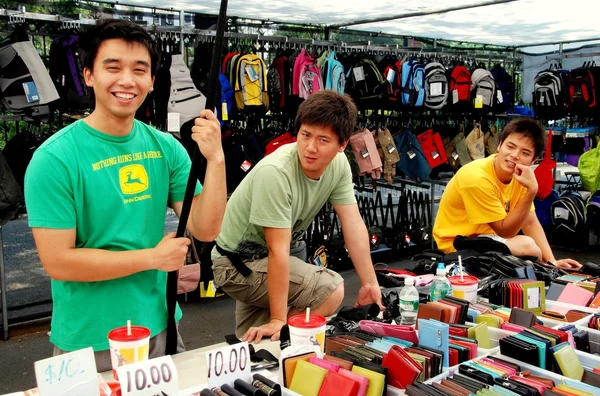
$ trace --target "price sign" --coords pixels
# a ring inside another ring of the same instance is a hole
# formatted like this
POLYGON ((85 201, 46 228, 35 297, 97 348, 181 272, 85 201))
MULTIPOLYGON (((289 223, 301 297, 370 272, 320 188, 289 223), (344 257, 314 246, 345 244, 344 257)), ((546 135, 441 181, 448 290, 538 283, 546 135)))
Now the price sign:
POLYGON ((97 373, 93 349, 91 347, 57 356, 35 362, 34 366, 37 385, 38 387, 40 396, 52 396, 99 395, 99 391, 97 373))
POLYGON ((219 387, 225 384, 233 386, 235 380, 240 379, 249 383, 251 382, 251 364, 248 343, 244 342, 210 351, 206 355, 206 359, 208 370, 208 388, 219 387))
POLYGON ((173 396, 179 394, 179 387, 177 371, 173 362, 172 357, 168 355, 148 360, 122 366, 117 369, 117 374, 121 384, 121 391, 123 396, 131 395, 140 396, 173 396))

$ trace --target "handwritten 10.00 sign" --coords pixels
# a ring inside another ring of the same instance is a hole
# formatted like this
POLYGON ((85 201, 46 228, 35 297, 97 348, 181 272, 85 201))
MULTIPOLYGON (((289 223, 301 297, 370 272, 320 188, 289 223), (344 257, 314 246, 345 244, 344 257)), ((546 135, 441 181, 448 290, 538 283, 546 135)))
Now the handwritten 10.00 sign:
POLYGON ((234 380, 240 379, 251 383, 251 365, 249 348, 247 342, 240 343, 213 350, 206 353, 206 360, 208 371, 207 376, 208 388, 219 387, 225 384, 233 386, 234 380))
POLYGON ((121 387, 122 396, 174 396, 179 394, 179 387, 177 371, 171 357, 169 355, 118 367, 117 372, 121 387))

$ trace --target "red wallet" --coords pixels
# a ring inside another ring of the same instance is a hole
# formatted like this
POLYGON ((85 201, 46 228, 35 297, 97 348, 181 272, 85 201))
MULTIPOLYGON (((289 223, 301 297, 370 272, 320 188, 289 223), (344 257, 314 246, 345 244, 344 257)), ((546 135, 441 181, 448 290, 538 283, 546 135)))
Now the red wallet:
POLYGON ((417 362, 405 351, 399 345, 394 345, 383 358, 381 365, 388 368, 388 384, 401 389, 405 389, 415 381, 424 369, 421 365, 417 362))
POLYGON ((349 396, 356 396, 358 392, 359 388, 359 383, 349 378, 339 374, 336 372, 329 372, 325 378, 323 382, 319 391, 318 396, 340 395, 349 396))

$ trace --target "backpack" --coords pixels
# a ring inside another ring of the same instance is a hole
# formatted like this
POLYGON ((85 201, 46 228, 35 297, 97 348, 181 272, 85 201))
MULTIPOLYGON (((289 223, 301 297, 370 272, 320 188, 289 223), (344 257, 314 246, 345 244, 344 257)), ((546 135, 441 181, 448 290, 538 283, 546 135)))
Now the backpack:
POLYGON ((473 70, 472 77, 472 82, 471 91, 475 109, 481 109, 484 111, 490 111, 496 99, 496 84, 493 76, 488 70, 481 68, 473 70))
POLYGON ((225 75, 221 72, 219 72, 219 83, 220 87, 219 98, 220 106, 217 106, 217 117, 223 127, 224 122, 228 120, 233 108, 233 102, 234 96, 233 89, 230 83, 225 75), (226 114, 223 112, 226 108, 226 114))
POLYGON ((551 219, 556 231, 561 231, 572 235, 581 233, 581 231, 585 229, 586 223, 586 210, 584 202, 580 194, 573 192, 568 192, 559 197, 551 206, 551 219))
POLYGON ((263 115, 268 111, 269 107, 268 87, 266 66, 263 60, 258 56, 254 54, 246 54, 238 57, 233 65, 232 69, 236 71, 233 85, 235 94, 235 100, 239 111, 248 112, 263 115))
POLYGON ((4 156, 0 153, 0 226, 4 225, 13 218, 17 211, 23 198, 22 191, 13 174, 4 156))
POLYGON ((455 66, 450 72, 450 77, 448 82, 449 96, 448 101, 452 106, 461 107, 465 107, 470 104, 471 80, 471 74, 467 68, 463 66, 455 66))
POLYGON ((600 146, 587 151, 580 156, 578 163, 578 167, 580 174, 580 178, 583 186, 587 191, 594 192, 600 189, 600 146))
POLYGON ((593 231, 596 236, 600 236, 600 190, 594 193, 590 198, 588 202, 586 207, 587 223, 588 227, 593 231))
POLYGON ((285 110, 290 93, 291 79, 290 68, 287 56, 281 55, 275 58, 269 67, 267 74, 268 83, 269 101, 271 105, 271 110, 281 112, 285 110))
POLYGON ((379 105, 385 89, 385 81, 374 61, 368 58, 356 58, 346 72, 346 91, 354 100, 357 105, 362 108, 368 108, 374 105, 379 105))
POLYGON ((434 109, 440 109, 446 105, 448 94, 448 80, 446 74, 446 69, 440 62, 430 62, 425 67, 425 92, 426 92, 424 105, 429 108, 434 109))
POLYGON ((26 115, 36 118, 49 116, 50 112, 49 103, 59 99, 59 95, 41 58, 30 40, 24 27, 18 25, 11 35, 0 42, 0 80, 1 104, 7 111, 16 115, 26 115))
POLYGON ((496 84, 497 93, 495 98, 494 109, 497 112, 504 112, 513 107, 514 100, 514 93, 515 89, 512 76, 507 72, 505 68, 498 64, 492 68, 491 72, 496 84))
POLYGON ((402 62, 397 60, 394 56, 387 55, 380 63, 383 78, 385 79, 385 83, 384 98, 389 108, 394 109, 396 108, 398 103, 401 99, 402 69, 402 62))
POLYGON ((305 49, 302 49, 299 55, 295 59, 293 67, 292 94, 298 96, 302 99, 308 98, 311 94, 323 89, 323 81, 321 75, 321 71, 314 58, 307 53, 305 49))
POLYGON ((534 203, 536 215, 542 227, 552 226, 553 224, 551 215, 552 211, 552 204, 559 199, 559 195, 556 190, 552 190, 550 194, 545 198, 541 199, 537 197, 534 199, 534 203))
MULTIPOLYGON (((196 118, 206 106, 206 98, 195 86, 189 71, 186 65, 182 54, 173 54, 170 70, 171 82, 169 100, 167 110, 170 113, 180 113, 180 126, 189 121, 196 118)), ((168 131, 180 139, 181 137, 179 130, 177 131, 168 131)))
POLYGON ((597 103, 600 99, 598 90, 600 87, 600 67, 590 67, 588 68, 581 68, 573 69, 568 76, 568 86, 567 90, 569 97, 569 104, 571 112, 577 114, 585 114, 590 111, 595 111, 598 107, 597 103))
POLYGON ((403 105, 414 107, 422 107, 425 101, 425 71, 424 66, 413 59, 410 60, 402 64, 402 92, 401 96, 403 105))
POLYGON ((536 115, 540 117, 553 117, 560 118, 566 114, 566 104, 565 100, 566 84, 566 80, 561 72, 556 70, 546 70, 538 73, 534 80, 533 104, 536 115))
POLYGON ((338 61, 334 50, 329 55, 326 59, 322 69, 323 79, 325 82, 325 89, 333 90, 339 93, 344 93, 345 91, 346 79, 343 65, 338 61))
POLYGON ((79 37, 75 35, 67 35, 53 40, 50 46, 49 63, 49 74, 57 90, 60 97, 61 110, 81 109, 89 108, 93 105, 91 91, 87 86, 83 78, 83 69, 79 55, 79 37))

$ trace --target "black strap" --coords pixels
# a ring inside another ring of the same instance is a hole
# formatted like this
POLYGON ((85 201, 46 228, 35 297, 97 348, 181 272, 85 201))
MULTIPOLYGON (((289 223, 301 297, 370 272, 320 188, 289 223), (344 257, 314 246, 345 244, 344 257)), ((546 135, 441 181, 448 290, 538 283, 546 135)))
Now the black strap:
MULTIPOLYGON (((253 363, 257 363, 263 361, 274 362, 278 362, 278 360, 272 353, 265 349, 263 349, 256 351, 253 344, 249 344, 250 358, 253 363)), ((241 342, 235 334, 229 334, 225 336, 225 340, 229 345, 233 345, 241 342)))
POLYGON ((223 256, 228 258, 239 273, 246 277, 251 276, 252 272, 243 262, 240 255, 222 249, 217 243, 216 247, 217 251, 223 256))

